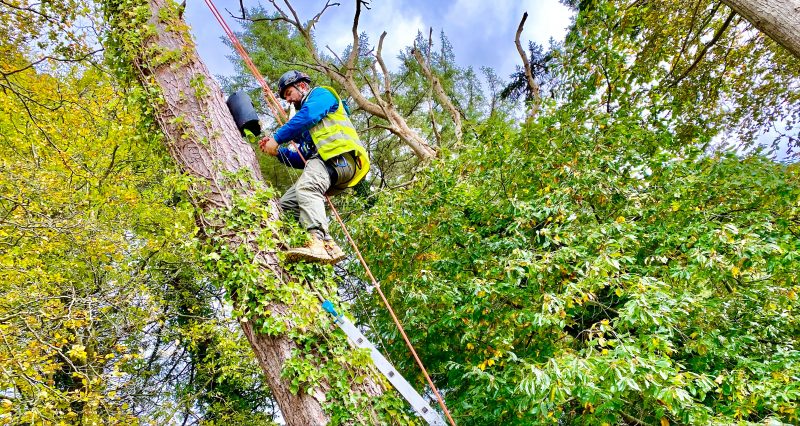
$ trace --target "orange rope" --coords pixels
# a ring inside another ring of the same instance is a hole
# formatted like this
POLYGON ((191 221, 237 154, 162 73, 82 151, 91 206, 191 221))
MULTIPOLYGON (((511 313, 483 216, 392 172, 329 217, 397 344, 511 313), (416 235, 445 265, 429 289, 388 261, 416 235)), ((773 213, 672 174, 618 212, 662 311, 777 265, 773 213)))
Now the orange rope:
POLYGON ((275 119, 280 124, 286 121, 286 114, 281 107, 279 102, 260 73, 239 41, 211 0, 204 0, 214 16, 220 24, 224 31, 231 41, 234 47, 238 52, 262 88, 268 106, 272 112, 275 119))
MULTIPOLYGON (((348 231, 342 219, 329 196, 325 195, 326 200, 345 234, 350 244, 353 248, 372 283, 380 296, 383 303, 389 312, 405 343, 434 393, 447 418, 452 426, 456 425, 440 393, 430 377, 425 367, 408 337, 400 321, 397 317, 388 300, 382 291, 380 285, 375 278, 355 242, 348 231)), ((262 87, 265 97, 274 117, 281 123, 286 119, 285 113, 271 90, 245 50, 227 24, 211 0, 204 0, 214 15, 253 74, 262 87)), ((292 141, 293 145, 305 163, 306 161, 297 145, 292 141)))

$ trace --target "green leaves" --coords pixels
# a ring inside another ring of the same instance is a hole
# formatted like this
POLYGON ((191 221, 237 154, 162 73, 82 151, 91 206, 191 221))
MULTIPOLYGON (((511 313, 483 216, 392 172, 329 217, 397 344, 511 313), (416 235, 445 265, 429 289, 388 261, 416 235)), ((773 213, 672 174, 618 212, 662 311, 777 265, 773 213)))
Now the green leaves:
MULTIPOLYGON (((360 244, 416 346, 458 416, 473 424, 620 423, 630 416, 655 424, 664 421, 693 424, 771 416, 791 421, 793 387, 771 376, 772 366, 795 372, 795 362, 772 355, 777 347, 796 356, 796 300, 787 298, 797 292, 796 265, 797 242, 796 205, 800 191, 796 175, 761 157, 707 156, 693 148, 642 150, 671 139, 670 134, 647 131, 625 114, 594 116, 583 109, 587 122, 606 122, 599 130, 568 119, 578 113, 565 106, 516 133, 496 124, 486 126, 485 133, 447 164, 436 163, 418 176, 419 182, 409 189, 384 195, 357 225, 360 244), (772 393, 749 393, 755 385, 772 389, 772 393), (737 377, 736 382, 714 381, 720 375, 737 377)), ((389 352, 408 376, 417 371, 393 336, 389 320, 379 310, 376 335, 389 338, 389 352)))

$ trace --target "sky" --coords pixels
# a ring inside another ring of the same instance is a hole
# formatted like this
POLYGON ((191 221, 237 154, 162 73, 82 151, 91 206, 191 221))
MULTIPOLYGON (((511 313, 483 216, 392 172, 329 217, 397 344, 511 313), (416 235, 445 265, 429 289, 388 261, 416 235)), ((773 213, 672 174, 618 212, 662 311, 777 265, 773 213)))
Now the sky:
MULTIPOLYGON (((431 26, 434 32, 434 48, 438 46, 437 35, 443 30, 453 46, 456 62, 462 66, 473 66, 477 72, 481 66, 493 67, 500 77, 507 78, 521 61, 514 43, 516 30, 524 11, 529 13, 521 39, 525 48, 528 40, 547 46, 550 39, 563 40, 572 17, 572 11, 555 0, 371 0, 367 11, 362 8, 359 24, 359 32, 365 32, 376 45, 382 31, 387 32, 383 50, 384 59, 391 70, 397 70, 399 63, 396 57, 403 48, 412 44, 418 30, 426 34, 431 26)), ((213 74, 229 76, 234 74, 234 68, 227 58, 232 53, 221 41, 223 32, 203 1, 189 1, 184 16, 192 29, 200 56, 213 74)), ((352 21, 356 0, 338 0, 342 5, 329 8, 316 26, 316 38, 321 47, 327 46, 339 53, 352 42, 352 21)), ((313 17, 325 4, 325 0, 292 0, 293 5, 303 21, 313 17)), ((216 0, 215 4, 235 32, 240 27, 225 9, 239 16, 239 0, 216 0)), ((245 0, 244 5, 249 8, 261 5, 268 10, 272 10, 269 1, 245 0)), ((284 0, 277 0, 282 5, 284 0)))

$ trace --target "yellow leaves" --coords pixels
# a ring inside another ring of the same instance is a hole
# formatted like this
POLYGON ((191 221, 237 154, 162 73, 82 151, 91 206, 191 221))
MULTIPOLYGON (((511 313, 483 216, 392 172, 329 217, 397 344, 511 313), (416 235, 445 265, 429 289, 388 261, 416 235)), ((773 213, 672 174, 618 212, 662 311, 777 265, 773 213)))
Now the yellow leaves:
POLYGON ((468 350, 472 350, 476 347, 471 343, 467 343, 466 347, 467 347, 468 350))
POLYGON ((76 344, 66 353, 73 360, 83 362, 87 361, 87 354, 85 350, 86 348, 84 345, 76 344))
POLYGON ((660 420, 660 425, 663 426, 669 426, 670 424, 669 420, 667 418, 663 417, 660 420))
POLYGON ((84 319, 78 318, 71 318, 65 321, 64 322, 64 327, 70 329, 75 329, 83 326, 87 323, 84 319))
MULTIPOLYGON (((437 253, 433 252, 429 252, 425 253, 421 253, 415 256, 415 260, 420 261, 433 261, 438 260, 441 258, 440 257, 437 253)), ((470 230, 474 230, 474 228, 470 228, 470 230)))
POLYGON ((671 210, 674 212, 679 211, 681 206, 679 202, 675 201, 674 200, 671 204, 671 210))

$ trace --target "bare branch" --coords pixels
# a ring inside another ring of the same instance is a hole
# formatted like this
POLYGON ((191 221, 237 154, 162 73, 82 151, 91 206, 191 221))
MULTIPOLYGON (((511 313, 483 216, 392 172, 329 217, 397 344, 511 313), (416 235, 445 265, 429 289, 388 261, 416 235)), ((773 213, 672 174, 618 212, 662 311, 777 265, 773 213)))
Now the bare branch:
POLYGON ((361 10, 362 0, 356 0, 356 8, 353 20, 352 31, 353 41, 351 51, 347 60, 345 72, 347 76, 351 76, 353 71, 354 66, 359 52, 360 46, 360 42, 358 32, 358 24, 360 16, 361 10))
POLYGON ((536 115, 541 98, 540 97, 540 88, 535 82, 533 76, 530 63, 527 56, 522 47, 520 40, 520 36, 523 30, 526 19, 527 21, 528 13, 524 12, 516 33, 515 40, 515 44, 523 62, 527 83, 533 98, 533 104, 530 113, 530 118, 536 115))
MULTIPOLYGON (((370 68, 372 72, 372 79, 365 79, 370 90, 373 95, 378 106, 383 110, 384 114, 388 117, 388 111, 386 110, 387 104, 380 95, 378 89, 374 86, 375 82, 379 82, 378 72, 375 66, 375 62, 373 62, 370 68)), ((391 104, 391 98, 389 98, 388 104, 391 104)))
MULTIPOLYGON (((462 127, 461 116, 459 112, 455 107, 452 101, 445 91, 441 82, 437 76, 432 73, 429 62, 424 59, 420 51, 414 46, 412 53, 414 57, 419 64, 424 76, 431 84, 433 94, 439 102, 441 106, 447 109, 453 121, 456 140, 460 143, 462 136, 462 127)), ((436 124, 433 118, 433 112, 431 107, 431 119, 434 130, 436 133, 436 124)), ((434 135, 439 139, 438 132, 434 135)))
POLYGON ((55 60, 53 61, 72 63, 85 61, 92 56, 104 50, 98 49, 87 53, 80 57, 76 58, 61 58, 50 56, 45 56, 21 68, 7 72, 0 71, 3 76, 10 76, 17 73, 24 71, 33 67, 47 60, 55 60))
POLYGON ((273 18, 247 19, 253 22, 264 21, 283 21, 288 23, 293 26, 297 29, 302 33, 302 28, 299 23, 291 19, 288 15, 276 2, 276 0, 269 0, 272 5, 277 12, 279 16, 273 18))
POLYGON ((382 56, 382 49, 384 40, 387 33, 385 30, 381 35, 379 41, 378 48, 376 52, 375 56, 379 64, 384 75, 384 91, 389 100, 391 99, 391 78, 382 56))
POLYGON ((309 29, 318 22, 323 14, 329 7, 336 6, 340 6, 340 3, 332 3, 328 0, 322 10, 314 16, 310 22, 309 29))
POLYGON ((244 7, 243 0, 239 0, 239 1, 241 16, 236 16, 226 8, 225 9, 231 17, 232 18, 238 20, 248 20, 253 22, 266 20, 264 19, 248 19, 246 15, 246 8, 244 7))
POLYGON ((284 3, 292 14, 294 21, 297 27, 300 31, 304 33, 304 37, 308 33, 310 38, 309 31, 311 24, 308 25, 304 27, 302 25, 299 17, 297 13, 289 1, 290 0, 284 0, 284 3))
POLYGON ((345 65, 344 61, 339 57, 337 53, 335 53, 329 45, 326 45, 326 48, 340 64, 344 67, 345 65))

